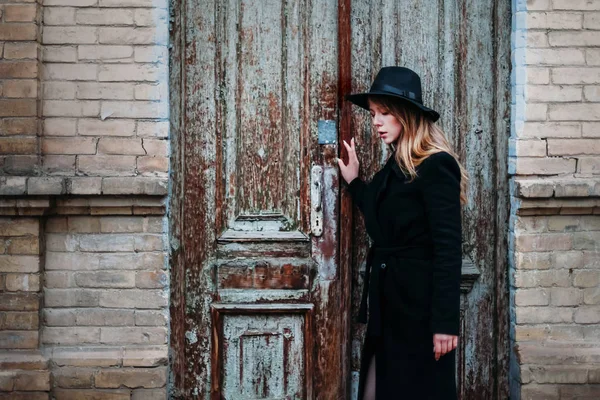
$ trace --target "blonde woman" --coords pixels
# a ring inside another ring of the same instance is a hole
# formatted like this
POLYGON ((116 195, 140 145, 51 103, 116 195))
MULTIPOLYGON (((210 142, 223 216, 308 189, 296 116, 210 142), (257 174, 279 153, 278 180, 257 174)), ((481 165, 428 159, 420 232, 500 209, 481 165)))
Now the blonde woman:
POLYGON ((455 379, 455 350, 458 342, 461 265, 461 203, 466 202, 466 174, 440 128, 435 123, 440 114, 423 104, 420 77, 412 70, 402 67, 385 67, 380 70, 368 92, 346 96, 348 100, 370 112, 373 126, 381 140, 391 147, 393 153, 383 168, 367 183, 360 178, 355 142, 344 143, 348 153, 348 163, 337 160, 354 202, 363 214, 367 232, 373 242, 367 258, 367 270, 360 311, 360 321, 369 323, 363 348, 359 390, 359 400, 422 399, 457 399, 455 379))

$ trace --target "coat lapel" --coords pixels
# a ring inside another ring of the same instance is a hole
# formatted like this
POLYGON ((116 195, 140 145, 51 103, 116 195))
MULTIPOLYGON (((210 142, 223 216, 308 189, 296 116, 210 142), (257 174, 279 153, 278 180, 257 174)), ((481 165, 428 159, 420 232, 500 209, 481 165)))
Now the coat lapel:
POLYGON ((389 179, 393 171, 397 173, 396 170, 403 176, 402 172, 399 169, 392 154, 391 159, 386 164, 377 180, 378 183, 374 189, 373 201, 369 210, 371 216, 367 219, 370 223, 371 227, 370 232, 373 232, 372 239, 377 243, 384 244, 387 240, 386 236, 379 223, 378 215, 380 202, 385 191, 388 185, 389 179), (388 163, 392 164, 390 169, 388 163))

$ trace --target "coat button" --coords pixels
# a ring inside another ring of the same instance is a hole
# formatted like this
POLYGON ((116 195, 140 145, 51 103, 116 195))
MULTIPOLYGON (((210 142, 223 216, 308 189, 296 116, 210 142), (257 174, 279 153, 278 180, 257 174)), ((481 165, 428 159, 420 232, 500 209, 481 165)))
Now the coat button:
POLYGON ((386 264, 384 263, 382 263, 380 267, 382 268, 380 269, 385 269, 386 268, 386 264))

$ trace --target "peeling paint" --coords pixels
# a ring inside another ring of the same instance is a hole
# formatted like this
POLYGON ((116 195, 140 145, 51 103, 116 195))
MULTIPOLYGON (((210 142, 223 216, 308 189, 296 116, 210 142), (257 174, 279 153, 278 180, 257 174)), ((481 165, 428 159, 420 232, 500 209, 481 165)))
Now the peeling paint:
POLYGON ((185 336, 188 341, 189 344, 194 344, 198 342, 197 332, 195 331, 189 331, 185 333, 185 336))

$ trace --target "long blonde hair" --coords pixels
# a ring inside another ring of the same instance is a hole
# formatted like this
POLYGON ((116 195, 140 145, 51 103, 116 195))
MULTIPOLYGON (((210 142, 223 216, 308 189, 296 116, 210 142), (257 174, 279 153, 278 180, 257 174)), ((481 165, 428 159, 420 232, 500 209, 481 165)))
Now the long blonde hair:
POLYGON ((395 144, 395 159, 402 171, 413 179, 417 177, 416 169, 425 159, 433 154, 444 151, 453 156, 459 165, 461 173, 461 183, 460 198, 461 204, 467 204, 467 193, 468 173, 459 160, 457 155, 452 149, 442 129, 426 116, 416 107, 407 102, 400 101, 388 96, 368 96, 371 101, 382 109, 392 114, 399 122, 402 127, 402 131, 395 144))

